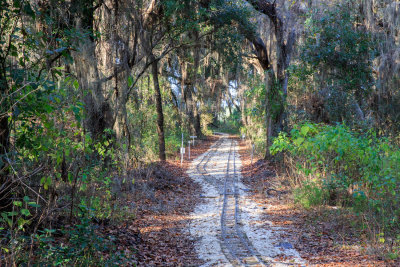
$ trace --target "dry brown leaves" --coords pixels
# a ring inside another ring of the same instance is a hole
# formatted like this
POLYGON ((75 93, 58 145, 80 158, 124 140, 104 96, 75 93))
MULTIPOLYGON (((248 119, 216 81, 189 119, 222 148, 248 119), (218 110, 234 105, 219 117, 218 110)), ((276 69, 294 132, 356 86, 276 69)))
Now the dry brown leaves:
MULTIPOLYGON (((135 177, 135 185, 137 189, 132 197, 132 203, 136 208, 136 219, 131 222, 128 226, 129 231, 134 233, 135 238, 134 243, 138 266, 199 266, 202 262, 198 258, 194 250, 194 240, 188 236, 186 230, 190 224, 189 215, 200 200, 201 188, 190 179, 186 174, 186 170, 189 166, 190 161, 185 160, 183 165, 181 166, 179 161, 158 162, 148 168, 152 169, 139 177, 135 177)), ((209 147, 215 139, 212 137, 207 140, 196 142, 196 146, 191 148, 191 160, 207 151, 209 147)))

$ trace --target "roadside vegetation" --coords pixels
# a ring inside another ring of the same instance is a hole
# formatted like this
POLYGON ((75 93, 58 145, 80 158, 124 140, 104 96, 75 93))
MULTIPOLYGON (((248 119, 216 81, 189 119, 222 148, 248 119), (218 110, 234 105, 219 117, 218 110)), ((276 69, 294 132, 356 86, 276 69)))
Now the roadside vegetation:
POLYGON ((293 193, 295 202, 308 210, 313 207, 326 205, 340 207, 344 209, 350 208, 360 219, 360 230, 368 233, 370 239, 376 242, 378 246, 386 244, 390 247, 386 256, 393 258, 398 258, 399 237, 399 203, 400 199, 398 193, 400 168, 399 170, 400 151, 397 145, 392 144, 387 138, 377 137, 375 133, 371 132, 362 135, 341 124, 334 126, 307 123, 297 126, 291 131, 290 136, 283 134, 275 140, 271 149, 272 155, 285 151, 281 156, 282 163, 289 170, 288 174, 296 188, 293 193))

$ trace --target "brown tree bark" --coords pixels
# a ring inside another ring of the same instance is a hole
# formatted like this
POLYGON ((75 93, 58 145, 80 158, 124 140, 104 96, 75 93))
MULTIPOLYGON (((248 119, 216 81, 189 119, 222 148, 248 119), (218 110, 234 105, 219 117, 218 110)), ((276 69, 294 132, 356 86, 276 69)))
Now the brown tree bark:
POLYGON ((158 62, 155 58, 153 54, 151 54, 149 58, 152 62, 152 67, 153 83, 155 91, 156 104, 157 118, 157 129, 159 145, 159 158, 162 162, 166 160, 165 147, 164 123, 164 120, 162 104, 162 99, 159 82, 158 75, 158 62))

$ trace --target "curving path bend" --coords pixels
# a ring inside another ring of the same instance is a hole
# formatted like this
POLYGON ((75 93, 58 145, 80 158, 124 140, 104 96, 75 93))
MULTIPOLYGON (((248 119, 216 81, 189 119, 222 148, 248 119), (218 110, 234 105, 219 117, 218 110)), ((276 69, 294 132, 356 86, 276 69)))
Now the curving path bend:
POLYGON ((290 243, 280 239, 279 233, 285 229, 273 227, 272 223, 261 219, 264 210, 251 200, 247 192, 248 190, 241 182, 241 163, 237 142, 225 134, 221 134, 219 140, 212 145, 209 150, 192 161, 188 173, 191 178, 202 186, 203 191, 201 195, 204 201, 197 206, 191 217, 191 221, 188 232, 196 240, 195 247, 200 258, 205 262, 203 266, 302 266, 306 264, 290 243))

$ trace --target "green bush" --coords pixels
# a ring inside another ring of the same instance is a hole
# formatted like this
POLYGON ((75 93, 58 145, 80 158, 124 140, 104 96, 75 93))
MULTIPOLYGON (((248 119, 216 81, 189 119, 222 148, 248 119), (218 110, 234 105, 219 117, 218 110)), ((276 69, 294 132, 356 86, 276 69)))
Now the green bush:
POLYGON ((313 206, 321 205, 324 204, 327 197, 327 192, 324 188, 319 185, 314 181, 304 181, 301 187, 294 190, 294 201, 302 206, 307 209, 313 206))
MULTIPOLYGON (((167 136, 165 141, 166 145, 166 152, 168 156, 170 156, 179 151, 179 147, 181 146, 181 138, 180 138, 175 135, 170 135, 172 136, 167 136)), ((186 144, 185 145, 186 147, 186 144)))
POLYGON ((57 266, 120 266, 126 259, 122 252, 118 252, 114 242, 115 238, 112 236, 102 236, 97 233, 97 227, 91 223, 88 217, 81 217, 80 223, 69 229, 61 231, 69 241, 61 244, 55 243, 52 237, 55 231, 47 229, 39 232, 35 237, 39 245, 36 256, 40 265, 57 266))
POLYGON ((275 139, 270 149, 272 154, 283 152, 295 162, 298 170, 306 177, 306 181, 296 193, 296 201, 307 207, 324 203, 338 205, 349 205, 357 212, 367 213, 374 218, 378 225, 388 230, 398 231, 400 210, 400 193, 398 189, 400 184, 400 149, 394 145, 386 138, 379 138, 372 132, 361 134, 355 132, 342 124, 334 126, 320 124, 304 123, 295 126, 289 135, 283 133, 275 139), (313 179, 317 182, 308 182, 313 179))
MULTIPOLYGON (((21 233, 17 234, 16 230, 10 231, 6 231, 0 228, 1 232, 1 259, 7 266, 13 263, 18 264, 34 264, 34 266, 120 266, 126 264, 128 258, 124 253, 117 250, 114 236, 101 234, 98 230, 98 226, 92 222, 94 213, 89 215, 87 209, 80 205, 81 211, 86 210, 85 212, 81 212, 79 223, 64 229, 46 229, 38 230, 33 234, 21 233)), ((15 212, 15 216, 20 214, 27 218, 29 212, 23 210, 15 212)), ((18 222, 19 226, 22 216, 19 216, 18 222)))

